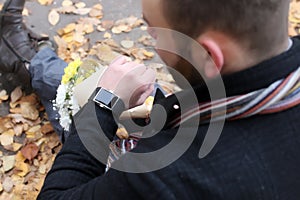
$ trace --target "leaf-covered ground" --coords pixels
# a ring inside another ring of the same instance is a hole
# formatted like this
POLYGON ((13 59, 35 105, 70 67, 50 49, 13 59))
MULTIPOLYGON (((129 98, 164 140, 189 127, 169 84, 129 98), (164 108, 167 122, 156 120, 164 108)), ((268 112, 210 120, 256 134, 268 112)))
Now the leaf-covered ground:
MULTIPOLYGON (((47 120, 47 116, 38 98, 35 94, 25 95, 21 89, 17 87, 10 93, 4 90, 0 91, 0 105, 4 104, 9 107, 9 114, 0 117, 0 199, 35 199, 43 183, 46 174, 50 169, 56 154, 60 150, 61 145, 57 136, 53 129, 47 120)), ((83 2, 67 0, 62 1, 61 4, 53 6, 54 2, 51 0, 38 0, 39 4, 48 7, 48 23, 51 29, 55 29, 56 33, 53 38, 58 46, 57 54, 67 62, 79 57, 81 58, 92 57, 99 60, 104 65, 108 64, 116 55, 121 54, 129 56, 134 60, 150 63, 155 55, 153 49, 153 42, 146 32, 146 26, 142 19, 135 16, 131 16, 117 20, 104 20, 105 8, 99 3, 92 6, 88 6, 83 2), (63 27, 57 27, 57 25, 62 19, 69 15, 75 15, 80 17, 63 27), (142 34, 137 38, 133 40, 128 37, 128 33, 135 30, 139 30, 142 34), (89 35, 96 32, 102 33, 102 38, 95 41, 90 41, 89 35)), ((295 35, 299 34, 300 26, 300 1, 293 0, 291 4, 289 35, 295 35)), ((172 77, 164 72, 163 65, 155 64, 150 65, 158 72, 158 78, 160 82, 165 84, 167 89, 171 91, 176 90, 173 84, 168 84, 173 82, 172 77)), ((36 10, 31 10, 26 7, 23 14, 28 17, 36 10)), ((42 31, 47 33, 47 29, 42 31)))

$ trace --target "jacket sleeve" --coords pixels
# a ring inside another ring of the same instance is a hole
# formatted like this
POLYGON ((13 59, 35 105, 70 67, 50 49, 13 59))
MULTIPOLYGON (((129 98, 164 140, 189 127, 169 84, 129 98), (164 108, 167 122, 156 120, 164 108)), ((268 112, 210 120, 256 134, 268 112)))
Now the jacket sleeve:
MULTIPOLYGON (((97 151, 102 152, 102 155, 107 156, 103 159, 107 159, 109 148, 107 142, 103 142, 100 140, 111 140, 116 132, 117 126, 110 112, 100 108, 93 102, 89 101, 75 118, 80 118, 72 126, 70 135, 63 146, 62 150, 58 154, 51 169, 48 173, 41 191, 38 198, 43 200, 52 199, 99 199, 100 197, 93 196, 96 190, 101 193, 100 188, 105 194, 110 190, 106 190, 115 184, 119 184, 126 179, 118 179, 116 180, 112 177, 108 177, 104 175, 106 163, 101 162, 97 159, 87 150, 86 145, 83 144, 82 139, 77 129, 88 126, 85 121, 90 119, 82 119, 85 117, 85 112, 90 112, 89 108, 96 109, 97 120, 101 127, 101 130, 96 130, 97 132, 101 131, 105 133, 99 133, 98 142, 102 144, 97 147, 97 151)), ((92 126, 88 130, 95 131, 92 126)))
MULTIPOLYGON (((109 151, 109 144, 104 140, 112 140, 117 128, 117 126, 112 115, 109 111, 102 109, 90 100, 75 117, 73 125, 68 138, 63 146, 62 150, 58 154, 51 169, 47 175, 40 193, 37 199, 44 200, 66 200, 70 199, 74 200, 81 199, 138 199, 145 198, 158 199, 158 195, 162 199, 173 199, 167 186, 161 177, 167 173, 157 174, 156 172, 148 173, 129 173, 116 170, 112 168, 105 174, 106 163, 98 161, 96 153, 101 152, 105 156, 106 161, 109 151), (89 148, 84 141, 84 137, 90 138, 91 131, 98 135, 97 142, 97 147, 87 150, 89 148), (95 110, 97 123, 100 124, 101 129, 90 128, 93 115, 91 110, 95 110), (96 156, 91 152, 95 152, 96 156)), ((128 163, 126 159, 119 159, 124 161, 125 167, 133 163, 128 163)), ((155 142, 150 145, 141 145, 144 146, 154 146, 155 142)))

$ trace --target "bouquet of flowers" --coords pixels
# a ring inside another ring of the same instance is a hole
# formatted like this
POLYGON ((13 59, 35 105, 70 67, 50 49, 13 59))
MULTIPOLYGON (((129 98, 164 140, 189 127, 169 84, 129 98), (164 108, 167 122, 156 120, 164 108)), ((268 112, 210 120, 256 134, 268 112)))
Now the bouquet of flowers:
POLYGON ((69 130, 69 127, 72 121, 72 117, 80 110, 80 106, 77 100, 74 95, 74 91, 77 85, 81 83, 89 77, 103 66, 94 60, 88 59, 82 62, 80 59, 77 59, 72 62, 70 62, 68 66, 64 69, 65 74, 63 75, 61 83, 58 88, 56 98, 54 101, 54 105, 58 112, 60 116, 59 121, 61 125, 65 130, 69 130))

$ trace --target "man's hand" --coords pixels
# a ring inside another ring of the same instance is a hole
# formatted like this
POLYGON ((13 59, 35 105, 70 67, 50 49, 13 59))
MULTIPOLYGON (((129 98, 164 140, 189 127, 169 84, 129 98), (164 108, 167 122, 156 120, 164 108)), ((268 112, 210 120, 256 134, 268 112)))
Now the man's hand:
POLYGON ((111 63, 98 82, 98 86, 111 91, 118 96, 124 101, 126 108, 131 108, 142 104, 146 99, 153 91, 154 88, 155 74, 154 70, 146 67, 145 65, 134 62, 128 62, 125 56, 120 56, 111 63))

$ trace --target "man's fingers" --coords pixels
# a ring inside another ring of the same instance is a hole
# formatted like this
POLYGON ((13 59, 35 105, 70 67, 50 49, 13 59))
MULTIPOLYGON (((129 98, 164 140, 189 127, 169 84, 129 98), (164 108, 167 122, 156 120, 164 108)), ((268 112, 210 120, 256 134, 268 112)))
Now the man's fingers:
POLYGON ((139 76, 144 74, 147 69, 147 67, 146 66, 142 64, 132 63, 128 63, 128 66, 127 64, 127 63, 123 66, 127 68, 128 72, 128 73, 132 73, 135 76, 139 76))
POLYGON ((118 65, 122 65, 126 63, 127 62, 127 58, 124 56, 119 56, 113 60, 110 65, 111 66, 118 65))
POLYGON ((141 75, 139 79, 144 83, 146 84, 150 84, 154 83, 156 76, 156 74, 154 70, 150 68, 146 68, 146 69, 142 75, 141 75))
POLYGON ((148 88, 144 90, 144 91, 140 96, 136 103, 136 105, 140 105, 144 103, 147 98, 153 93, 154 88, 154 84, 149 84, 151 85, 145 85, 145 88, 148 88))

